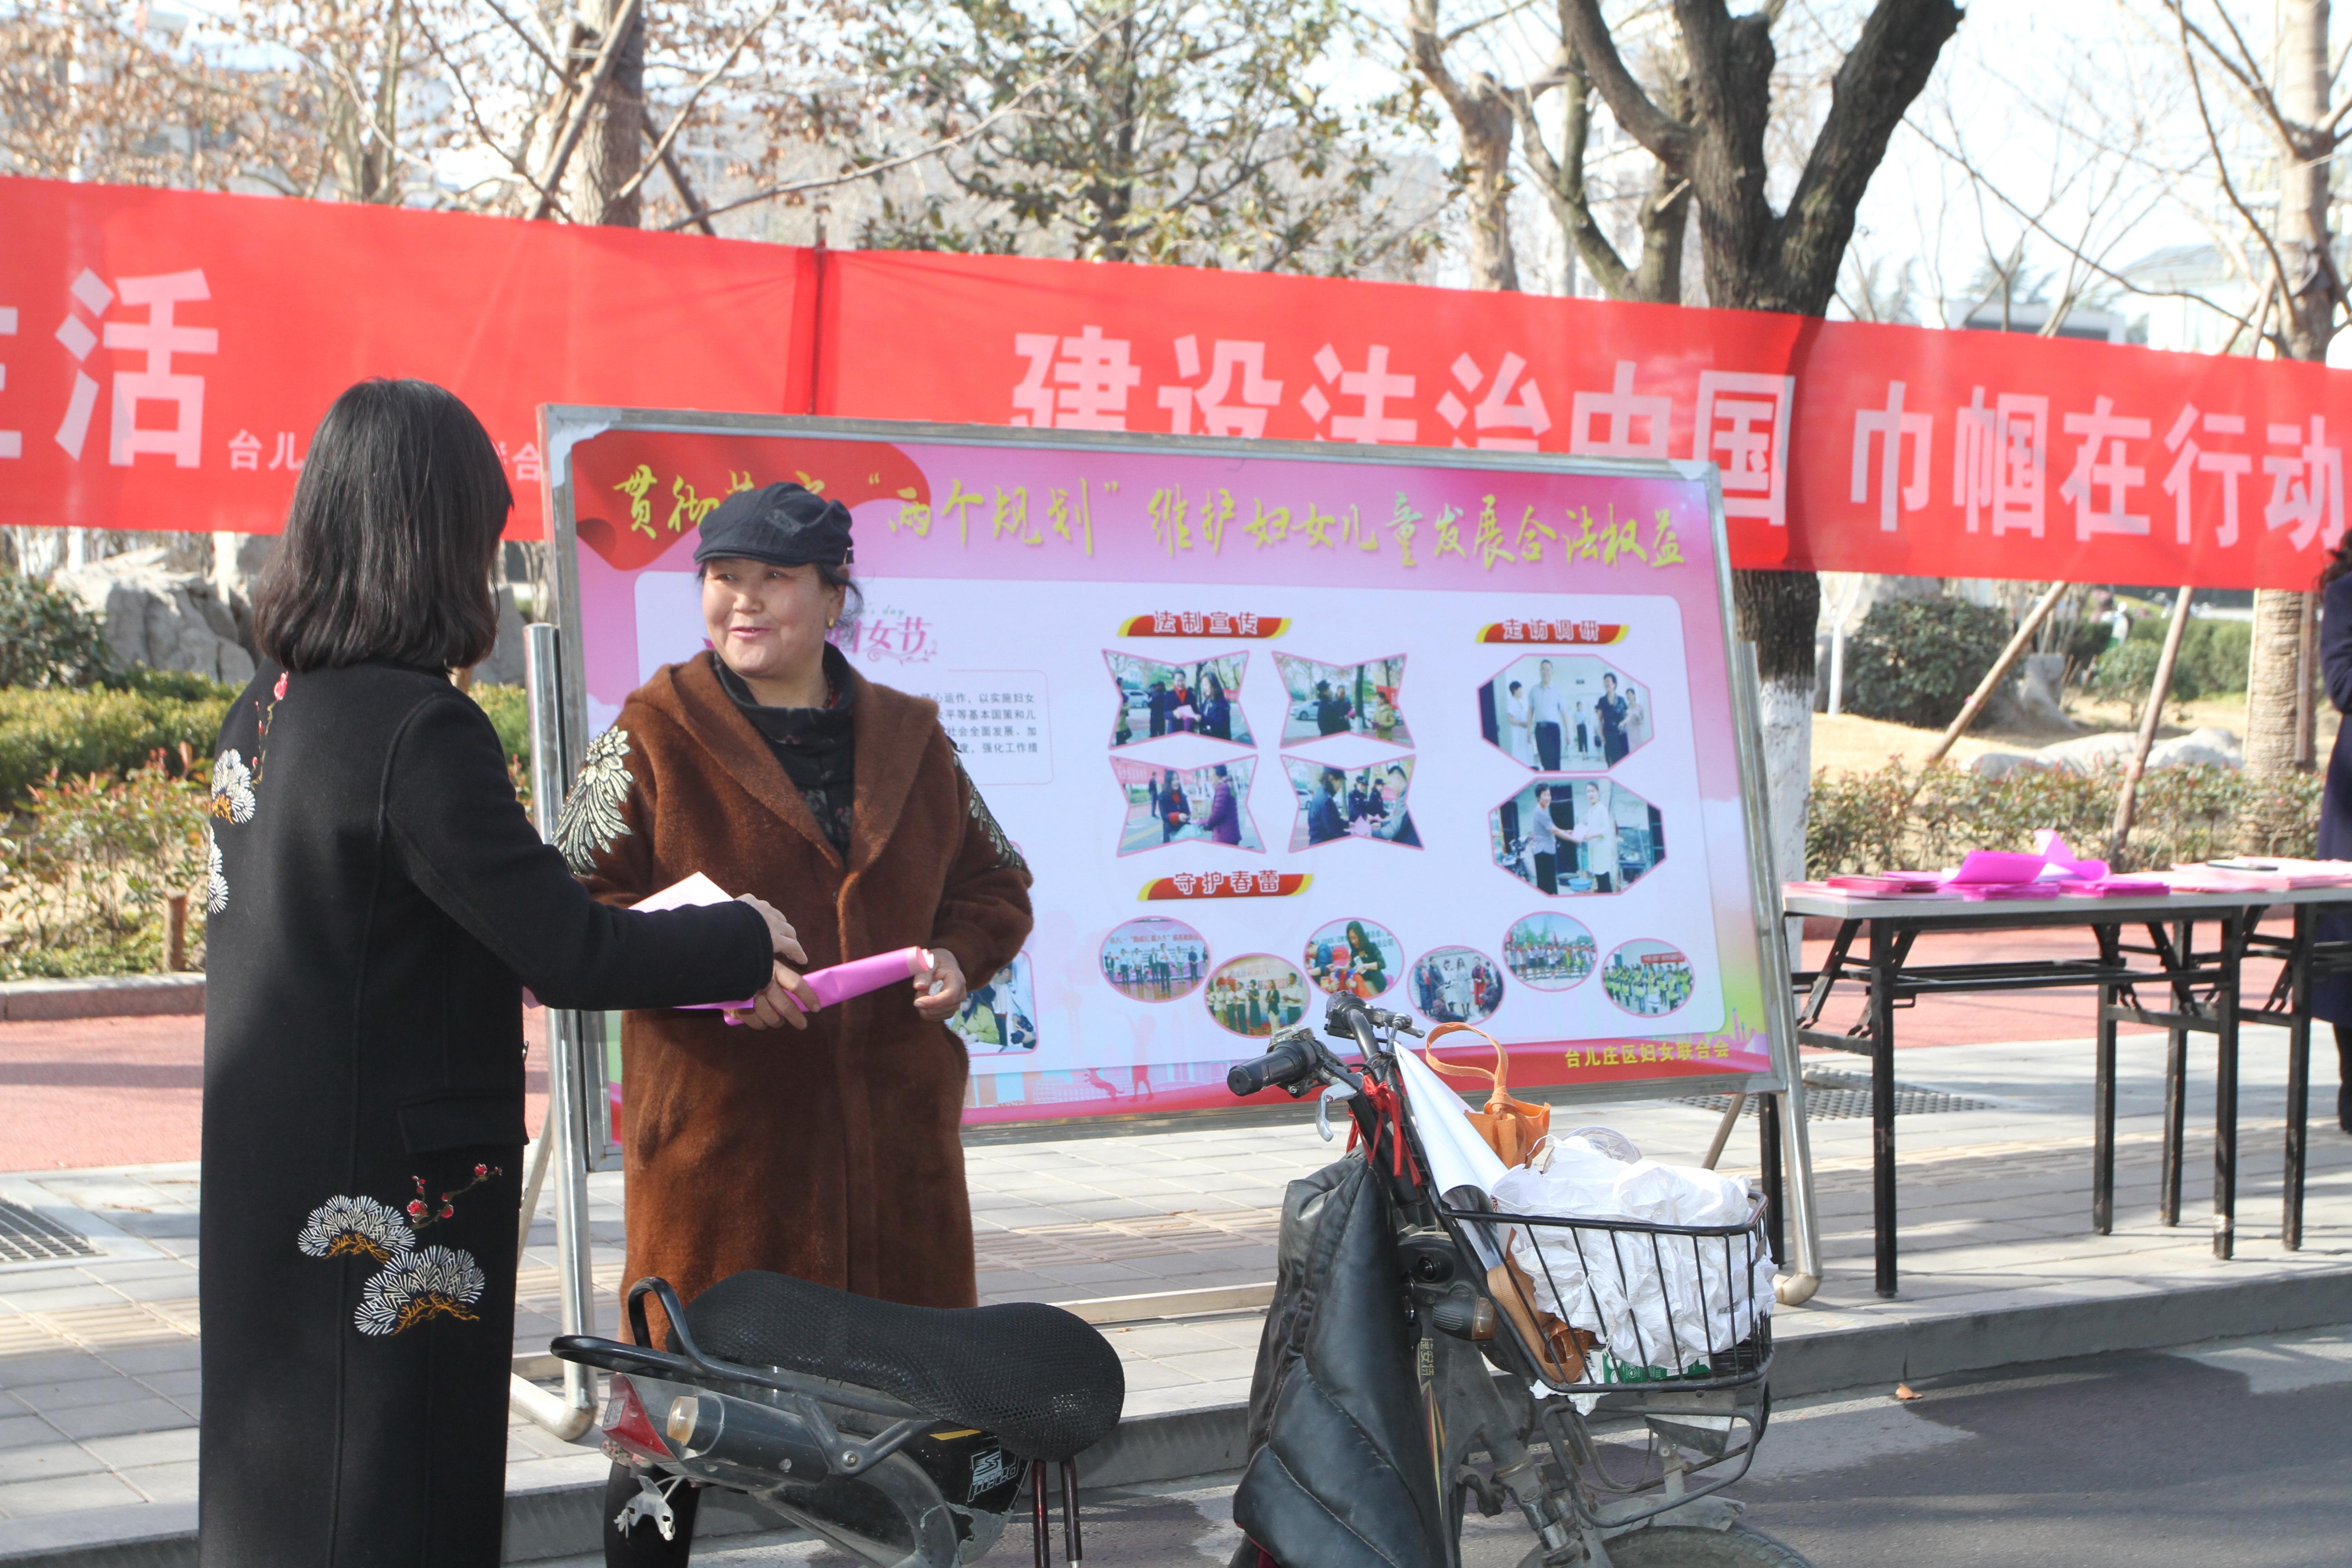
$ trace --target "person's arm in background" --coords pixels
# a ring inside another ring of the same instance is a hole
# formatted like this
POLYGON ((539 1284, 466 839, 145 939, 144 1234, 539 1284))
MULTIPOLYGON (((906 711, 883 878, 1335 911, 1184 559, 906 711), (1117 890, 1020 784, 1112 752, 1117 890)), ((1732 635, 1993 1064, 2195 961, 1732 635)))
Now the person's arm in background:
POLYGON ((477 705, 453 690, 421 703, 394 741, 384 798, 387 826, 412 878, 434 902, 500 959, 548 1005, 580 1009, 645 1008, 743 999, 759 994, 771 984, 775 946, 768 921, 757 909, 740 903, 644 914, 601 905, 573 878, 560 853, 539 837, 514 795, 496 732, 477 705))
MULTIPOLYGON (((1004 834, 959 761, 954 763, 957 787, 964 807, 962 837, 956 847, 933 922, 929 946, 949 953, 961 973, 944 975, 929 970, 914 977, 917 1010, 927 1018, 944 1021, 961 1004, 970 979, 987 980, 1013 960, 1033 927, 1033 914, 1028 891, 1033 880, 1025 861, 1004 834), (945 989, 934 994, 929 989, 935 975, 950 982, 945 989)), ((933 743, 947 744, 943 734, 933 743)))
POLYGON ((2329 700, 2339 711, 2352 715, 2352 573, 2330 582, 2323 595, 2322 617, 2318 634, 2320 660, 2329 700))

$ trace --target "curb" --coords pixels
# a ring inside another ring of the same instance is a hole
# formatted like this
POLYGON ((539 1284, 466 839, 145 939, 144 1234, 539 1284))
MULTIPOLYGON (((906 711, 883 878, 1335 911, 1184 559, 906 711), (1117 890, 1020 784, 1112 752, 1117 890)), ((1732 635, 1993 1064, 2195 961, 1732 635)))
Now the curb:
POLYGON ((206 981, 203 973, 161 973, 140 975, 58 980, 31 980, 0 983, 0 1021, 17 1022, 168 1015, 200 1015, 205 1011, 206 981))
MULTIPOLYGON (((2157 1350, 2206 1341, 2352 1322, 2352 1269, 2043 1303, 1911 1322, 1885 1323, 1832 1311, 1816 1331, 1784 1336, 1777 1345, 1771 1388, 1782 1399, 1921 1378, 2117 1352, 2157 1350)), ((0 1521, 0 1564, 9 1568, 193 1568, 196 1562, 193 1502, 131 1506, 0 1521)), ((1092 1487, 1136 1484, 1232 1471, 1242 1464, 1247 1408, 1233 1403, 1131 1417, 1081 1460, 1081 1480, 1092 1487)), ((583 1449, 576 1472, 509 1490, 507 1500, 504 1562, 528 1563, 593 1552, 601 1539, 604 1461, 583 1449)), ((778 1521, 711 1498, 698 1535, 708 1539, 777 1529, 778 1521)))

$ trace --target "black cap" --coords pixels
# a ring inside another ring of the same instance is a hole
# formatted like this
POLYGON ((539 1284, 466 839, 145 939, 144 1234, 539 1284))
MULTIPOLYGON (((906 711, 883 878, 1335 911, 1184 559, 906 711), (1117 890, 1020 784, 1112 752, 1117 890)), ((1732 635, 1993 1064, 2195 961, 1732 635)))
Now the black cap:
POLYGON ((743 558, 788 566, 814 563, 845 565, 853 559, 851 512, 842 503, 824 498, 795 483, 775 482, 758 489, 733 493, 703 520, 693 560, 698 564, 715 558, 743 558))

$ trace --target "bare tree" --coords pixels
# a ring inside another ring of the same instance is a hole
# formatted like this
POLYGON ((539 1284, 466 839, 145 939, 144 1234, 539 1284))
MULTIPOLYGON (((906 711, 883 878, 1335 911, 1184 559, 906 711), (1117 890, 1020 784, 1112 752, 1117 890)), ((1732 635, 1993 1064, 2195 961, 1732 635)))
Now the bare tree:
MULTIPOLYGON (((1678 179, 1688 179, 1698 216, 1704 279, 1710 306, 1824 315, 1855 225, 1855 211, 1897 125, 1925 85, 1961 13, 1949 0, 1876 0, 1832 78, 1829 102, 1786 204, 1776 211, 1767 193, 1775 47, 1772 32, 1785 0, 1734 18, 1725 0, 1672 0, 1671 11, 1689 96, 1682 104, 1661 103, 1629 69, 1599 0, 1561 0, 1563 26, 1589 78, 1618 123, 1678 179)), ((1765 740, 1774 792, 1776 859, 1790 873, 1801 869, 1820 589, 1811 572, 1745 571, 1734 581, 1742 632, 1756 644, 1765 698, 1765 740)))
MULTIPOLYGON (((1594 210, 1594 195, 1588 159, 1592 129, 1593 88, 1576 45, 1570 15, 1570 0, 1559 0, 1558 51, 1549 72, 1511 96, 1523 151, 1571 253, 1611 299, 1681 304, 1683 264, 1692 192, 1691 180, 1654 157, 1646 190, 1639 193, 1631 229, 1640 249, 1630 263, 1594 210), (1544 97, 1557 89, 1560 103, 1560 145, 1554 154, 1537 113, 1544 97)), ((1666 112, 1679 119, 1689 114, 1688 86, 1676 59, 1651 91, 1666 112)))
MULTIPOLYGON (((2248 298, 2131 276, 2118 269, 2111 247, 2137 226, 2136 211, 2095 232, 2087 223, 2070 232, 2042 205, 2021 198, 1979 165, 1952 130, 1933 140, 2030 234, 2069 258, 2070 272, 2126 293, 2188 299, 2235 325, 2221 351, 2321 362, 2352 310, 2336 256, 2332 196, 2333 154, 2351 132, 2352 94, 2337 91, 2328 0, 2279 0, 2266 7, 2224 0, 2135 0, 2124 13, 2137 26, 2109 63, 2129 66, 2120 81, 2105 71, 2102 94, 2077 94, 2086 104, 2078 120, 2086 162, 2107 164, 2106 187, 2118 190, 2125 173, 2144 175, 2176 215, 2205 231, 2223 270, 2248 298), (2163 134, 2171 124, 2186 126, 2185 138, 2163 134)), ((2246 770, 2272 777, 2312 760, 2315 595, 2296 590, 2257 591, 2248 684, 2246 770)), ((2134 197, 2141 212, 2156 204, 2134 197)))
POLYGON ((1485 68, 1458 73, 1447 61, 1450 49, 1490 17, 1447 31, 1441 28, 1438 0, 1410 0, 1406 37, 1413 67, 1445 103, 1456 125, 1470 230, 1469 268, 1472 288, 1517 290, 1519 285, 1510 223, 1511 146, 1517 121, 1516 92, 1485 68))

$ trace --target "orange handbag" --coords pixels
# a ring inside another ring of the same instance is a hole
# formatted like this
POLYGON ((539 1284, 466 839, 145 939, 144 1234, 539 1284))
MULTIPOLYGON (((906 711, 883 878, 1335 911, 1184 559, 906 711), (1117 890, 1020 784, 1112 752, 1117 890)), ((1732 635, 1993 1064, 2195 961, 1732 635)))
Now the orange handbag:
POLYGON ((1517 1100, 1507 1093, 1507 1058, 1501 1044, 1483 1031, 1463 1023, 1441 1023, 1431 1030, 1424 1043, 1424 1059, 1435 1072, 1486 1078, 1493 1088, 1483 1110, 1466 1113, 1475 1129, 1507 1167, 1525 1164, 1537 1144, 1549 1134, 1550 1106, 1517 1100), (1496 1048, 1496 1064, 1493 1071, 1464 1064, 1448 1063, 1436 1058, 1432 1049, 1442 1037, 1457 1031, 1474 1034, 1496 1048))

